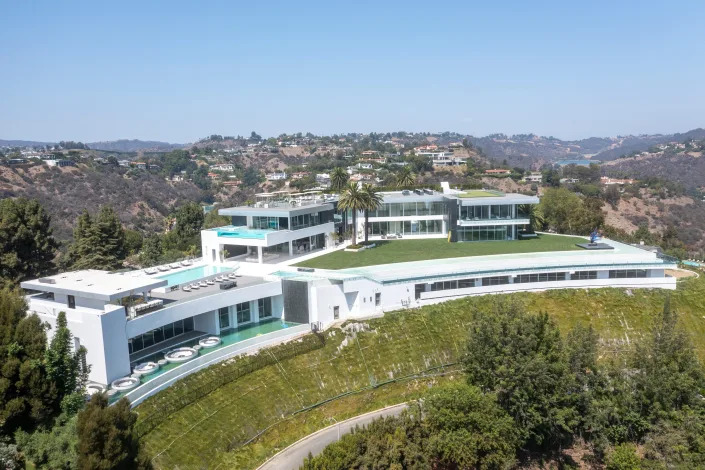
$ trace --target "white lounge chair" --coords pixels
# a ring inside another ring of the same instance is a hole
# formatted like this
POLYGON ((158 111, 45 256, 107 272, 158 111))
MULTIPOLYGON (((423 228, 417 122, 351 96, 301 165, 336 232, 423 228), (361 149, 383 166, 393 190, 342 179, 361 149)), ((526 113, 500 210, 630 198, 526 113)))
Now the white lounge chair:
POLYGON ((215 280, 209 279, 205 282, 209 285, 214 285, 215 282, 213 281, 215 280))
POLYGON ((207 281, 200 281, 199 285, 202 287, 206 287, 209 285, 205 282, 207 281))
POLYGON ((189 260, 185 260, 180 263, 184 266, 189 266, 193 263, 189 260))
POLYGON ((228 276, 230 279, 235 279, 237 276, 236 277, 235 273, 229 273, 228 276))
POLYGON ((190 288, 193 289, 198 289, 201 287, 196 283, 194 283, 190 285, 190 288))
POLYGON ((170 270, 171 268, 167 266, 160 266, 159 265, 158 270, 163 272, 166 271, 170 270))
POLYGON ((169 267, 173 269, 180 268, 181 266, 177 263, 172 263, 174 264, 170 264, 169 267))
POLYGON ((191 290, 190 286, 184 286, 183 285, 182 290, 186 292, 190 292, 191 290))

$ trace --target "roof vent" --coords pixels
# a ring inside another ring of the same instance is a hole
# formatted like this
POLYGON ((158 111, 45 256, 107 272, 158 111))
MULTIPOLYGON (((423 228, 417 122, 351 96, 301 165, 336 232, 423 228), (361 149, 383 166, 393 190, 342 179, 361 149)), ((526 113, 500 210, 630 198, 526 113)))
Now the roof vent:
POLYGON ((404 196, 408 196, 410 194, 408 190, 403 190, 402 193, 404 196))
POLYGON ((40 278, 39 277, 38 282, 42 283, 51 284, 56 284, 56 280, 51 278, 45 277, 47 278, 40 278))

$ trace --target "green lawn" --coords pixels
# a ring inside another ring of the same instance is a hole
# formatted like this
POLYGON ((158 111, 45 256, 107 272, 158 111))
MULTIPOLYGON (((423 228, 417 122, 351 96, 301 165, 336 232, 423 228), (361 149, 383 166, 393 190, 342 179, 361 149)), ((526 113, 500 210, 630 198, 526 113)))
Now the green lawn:
MULTIPOLYGON (((469 322, 473 311, 489 309, 504 296, 483 296, 466 298, 421 308, 387 313, 384 317, 365 321, 368 330, 349 337, 338 327, 327 331, 325 346, 262 368, 240 378, 193 402, 184 399, 184 407, 142 438, 156 469, 255 468, 268 457, 300 438, 333 422, 386 405, 405 401, 419 395, 427 386, 453 377, 408 380, 403 377, 459 360, 464 350, 469 322), (321 407, 297 413, 304 408, 358 390, 362 390, 328 402, 321 407), (378 386, 391 378, 402 381, 378 386), (256 435, 256 440, 249 444, 244 444, 256 435)), ((564 332, 577 323, 592 324, 600 336, 600 353, 602 358, 628 351, 635 340, 647 332, 651 321, 662 306, 667 295, 671 295, 671 306, 693 338, 700 360, 705 358, 705 278, 680 280, 676 292, 641 289, 568 290, 506 295, 521 303, 531 312, 547 311, 564 332)), ((166 394, 180 394, 179 387, 171 387, 136 408, 138 413, 160 402, 166 394)), ((457 372, 457 365, 443 369, 457 372)), ((456 372, 452 376, 462 380, 462 375, 456 372)))
POLYGON ((458 195, 458 197, 463 198, 468 198, 489 197, 495 197, 504 195, 499 191, 477 190, 468 190, 458 195))
POLYGON ((583 238, 544 234, 535 239, 525 240, 450 243, 445 239, 405 239, 389 241, 378 241, 378 247, 360 252, 346 252, 341 250, 318 257, 296 264, 295 266, 326 269, 340 269, 401 262, 473 256, 520 253, 579 250, 575 243, 583 243, 587 240, 583 238))

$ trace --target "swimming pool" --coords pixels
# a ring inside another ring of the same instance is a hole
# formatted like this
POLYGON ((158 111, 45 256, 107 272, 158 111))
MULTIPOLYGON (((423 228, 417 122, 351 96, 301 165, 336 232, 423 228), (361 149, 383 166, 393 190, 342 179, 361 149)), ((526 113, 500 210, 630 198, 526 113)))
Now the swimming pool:
POLYGON ((275 231, 271 229, 253 229, 242 226, 228 226, 224 227, 219 227, 211 230, 217 231, 217 237, 225 237, 249 239, 259 239, 264 240, 266 235, 275 231))
POLYGON ((207 265, 192 268, 174 273, 157 276, 160 279, 167 280, 169 286, 189 283, 201 278, 220 273, 232 271, 231 268, 216 266, 211 266, 207 265))

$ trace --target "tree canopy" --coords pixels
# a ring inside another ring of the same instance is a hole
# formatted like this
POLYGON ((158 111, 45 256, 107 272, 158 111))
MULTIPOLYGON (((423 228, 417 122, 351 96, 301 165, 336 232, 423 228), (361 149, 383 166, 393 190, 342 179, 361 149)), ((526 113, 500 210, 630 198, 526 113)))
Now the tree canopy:
POLYGON ((128 252, 126 245, 125 232, 121 223, 111 206, 102 206, 97 215, 93 217, 85 210, 79 217, 74 230, 74 240, 68 251, 67 260, 68 267, 74 269, 97 269, 110 270, 120 268, 128 252))
POLYGON ((6 283, 15 284, 27 279, 39 277, 51 273, 55 270, 54 259, 58 245, 53 236, 50 218, 38 201, 21 198, 8 198, 0 200, 0 286, 6 283))

